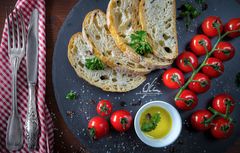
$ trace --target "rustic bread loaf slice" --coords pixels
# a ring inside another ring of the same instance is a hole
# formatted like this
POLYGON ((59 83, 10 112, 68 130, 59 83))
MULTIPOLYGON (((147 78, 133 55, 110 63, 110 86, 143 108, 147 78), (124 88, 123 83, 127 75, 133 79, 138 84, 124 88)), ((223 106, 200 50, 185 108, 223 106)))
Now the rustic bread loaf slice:
POLYGON ((98 58, 104 63, 110 67, 124 73, 146 74, 150 72, 151 70, 146 66, 139 63, 134 62, 133 60, 124 55, 121 51, 116 45, 107 27, 105 14, 100 10, 95 10, 88 13, 85 18, 82 26, 83 36, 85 40, 91 48, 91 49, 98 58))
POLYGON ((178 53, 178 48, 176 26, 176 4, 175 0, 141 0, 139 7, 139 10, 140 22, 142 26, 142 29, 148 33, 152 39, 153 49, 155 55, 159 57, 163 57, 167 59, 174 59, 177 57, 178 53))
POLYGON ((126 92, 132 90, 136 88, 144 82, 146 78, 143 76, 130 75, 117 72, 117 71, 105 66, 104 70, 89 70, 85 65, 86 59, 90 59, 95 57, 90 50, 89 46, 87 44, 84 40, 81 33, 80 32, 75 34, 74 34, 70 40, 68 47, 68 58, 70 63, 76 72, 78 76, 82 78, 91 84, 102 89, 103 90, 113 92, 126 92))
MULTIPOLYGON (((133 58, 136 62, 140 62, 145 64, 153 69, 161 68, 169 65, 172 64, 173 60, 167 60, 163 57, 158 57, 154 56, 151 52, 143 56, 139 54, 131 47, 129 45, 131 42, 131 34, 135 33, 137 31, 143 30, 139 21, 139 6, 140 0, 110 0, 107 10, 107 23, 109 30, 111 33, 117 45, 121 50, 123 52, 128 56, 131 58, 133 58)), ((150 44, 152 47, 151 41, 148 41, 150 44)))

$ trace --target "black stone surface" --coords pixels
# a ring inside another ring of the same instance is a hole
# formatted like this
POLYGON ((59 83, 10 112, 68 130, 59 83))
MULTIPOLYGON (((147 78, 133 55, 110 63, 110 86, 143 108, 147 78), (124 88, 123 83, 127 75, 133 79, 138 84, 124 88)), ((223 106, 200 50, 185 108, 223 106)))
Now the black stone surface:
MULTIPOLYGON (((98 153, 117 153, 146 152, 150 153, 165 152, 188 153, 222 153, 232 146, 240 135, 239 124, 239 111, 240 89, 237 88, 234 82, 236 74, 240 71, 240 38, 229 41, 236 47, 236 53, 234 58, 230 61, 224 63, 225 67, 225 71, 223 75, 216 79, 212 79, 212 87, 207 93, 199 95, 199 104, 194 110, 186 112, 180 112, 183 122, 183 128, 179 139, 173 144, 164 148, 152 148, 144 144, 140 141, 135 133, 134 128, 123 134, 119 134, 112 129, 109 136, 97 141, 92 141, 87 134, 87 126, 89 119, 97 114, 95 110, 97 102, 101 99, 109 99, 113 104, 114 110, 121 109, 128 109, 134 117, 136 112, 143 104, 153 100, 160 100, 168 102, 174 105, 173 98, 177 91, 168 89, 162 85, 160 76, 163 70, 154 71, 147 76, 147 81, 135 90, 125 93, 108 93, 88 84, 88 83, 78 77, 69 63, 67 57, 67 47, 70 37, 75 33, 81 31, 82 22, 86 14, 90 11, 97 8, 105 11, 109 0, 79 0, 66 19, 59 33, 55 46, 52 70, 55 95, 59 109, 67 125, 79 140, 90 152, 98 153), (199 109, 204 109, 210 102, 214 95, 223 92, 230 93, 235 99, 237 103, 233 116, 236 121, 234 133, 229 139, 223 140, 216 140, 211 137, 209 133, 202 133, 193 131, 189 124, 188 119, 191 113, 199 109), (148 95, 144 97, 140 93, 151 85, 160 92, 152 95, 148 95), (71 101, 65 99, 65 95, 71 90, 77 91, 78 96, 77 100, 71 101), (69 112, 75 112, 70 116, 69 112)), ((240 5, 238 1, 230 0, 207 0, 208 8, 201 16, 194 20, 189 32, 186 31, 183 21, 177 21, 177 27, 179 46, 179 53, 187 48, 187 45, 192 37, 199 32, 199 27, 204 18, 211 15, 219 15, 225 24, 230 19, 236 17, 240 17, 240 5)), ((185 1, 181 0, 177 0, 177 7, 181 6, 185 1)))

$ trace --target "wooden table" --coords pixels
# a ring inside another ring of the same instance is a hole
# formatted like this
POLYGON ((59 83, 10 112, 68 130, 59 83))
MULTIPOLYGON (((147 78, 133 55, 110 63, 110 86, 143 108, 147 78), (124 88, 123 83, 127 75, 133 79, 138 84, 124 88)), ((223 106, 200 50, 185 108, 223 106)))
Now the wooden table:
MULTIPOLYGON (((67 14, 77 1, 78 0, 46 0, 46 20, 47 26, 46 24, 47 42, 47 78, 46 99, 47 105, 51 112, 55 126, 54 132, 55 138, 54 153, 79 153, 86 152, 79 142, 69 130, 66 125, 58 109, 56 101, 54 97, 53 87, 52 82, 52 59, 54 47, 58 32, 67 14)), ((6 7, 14 6, 16 0, 0 0, 0 35, 1 35, 5 17, 5 11, 6 7)), ((228 149, 227 153, 240 153, 240 139, 234 143, 232 147, 228 149)))

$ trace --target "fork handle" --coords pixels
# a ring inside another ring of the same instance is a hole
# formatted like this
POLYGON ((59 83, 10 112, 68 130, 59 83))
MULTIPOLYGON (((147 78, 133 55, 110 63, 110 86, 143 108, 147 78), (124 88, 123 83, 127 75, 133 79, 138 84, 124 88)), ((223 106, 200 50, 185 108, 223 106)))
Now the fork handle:
POLYGON ((29 83, 29 97, 27 115, 25 127, 26 131, 26 138, 29 150, 32 151, 37 148, 38 137, 39 129, 39 125, 37 112, 36 103, 35 86, 35 84, 33 84, 29 83))
POLYGON ((13 59, 12 76, 12 113, 9 118, 8 123, 6 137, 6 146, 10 152, 11 151, 22 149, 21 148, 23 144, 23 133, 21 119, 18 113, 17 106, 17 72, 19 63, 19 59, 17 58, 15 58, 13 59))
POLYGON ((19 62, 18 58, 16 58, 18 57, 14 58, 12 72, 12 80, 13 78, 12 83, 12 112, 13 114, 17 114, 18 116, 17 105, 17 74, 19 62))

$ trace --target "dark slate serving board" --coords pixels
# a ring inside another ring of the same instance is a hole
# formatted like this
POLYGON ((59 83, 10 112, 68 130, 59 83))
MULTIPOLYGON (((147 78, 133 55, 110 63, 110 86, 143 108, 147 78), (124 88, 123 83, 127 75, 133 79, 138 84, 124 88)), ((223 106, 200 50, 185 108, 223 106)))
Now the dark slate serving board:
MULTIPOLYGON (((186 112, 180 112, 183 119, 183 128, 180 137, 175 143, 168 147, 164 148, 151 148, 141 142, 135 134, 134 128, 123 134, 119 134, 112 129, 109 136, 98 141, 92 141, 87 134, 87 123, 90 118, 97 115, 95 109, 97 101, 101 99, 107 99, 111 101, 115 110, 124 108, 130 111, 133 116, 142 105, 153 100, 161 100, 166 101, 174 105, 173 98, 177 91, 171 90, 164 87, 159 77, 163 70, 153 72, 147 76, 148 80, 135 90, 125 93, 108 93, 88 84, 88 83, 78 77, 70 65, 67 58, 67 47, 70 37, 75 33, 81 30, 81 25, 86 14, 90 11, 97 8, 105 10, 109 1, 107 0, 80 0, 70 12, 63 25, 60 31, 56 42, 53 59, 53 65, 52 70, 55 95, 59 109, 67 125, 83 145, 91 152, 113 153, 120 152, 137 152, 146 152, 150 153, 161 152, 193 153, 222 153, 227 151, 234 143, 240 135, 239 115, 240 117, 239 109, 240 91, 236 86, 234 82, 237 72, 240 72, 240 44, 240 38, 231 41, 236 48, 236 54, 233 60, 224 63, 225 67, 225 73, 219 78, 212 80, 212 86, 211 90, 204 94, 199 95, 199 104, 195 110, 186 112), (231 93, 237 102, 236 110, 233 115, 236 121, 234 133, 230 139, 217 141, 210 137, 208 133, 205 134, 193 131, 189 126, 188 119, 191 113, 196 110, 205 108, 214 95, 223 92, 231 93), (78 99, 74 101, 69 101, 65 99, 65 95, 71 90, 78 92, 78 99), (144 96, 142 93, 151 87, 158 91, 153 94, 144 96), (126 106, 121 106, 125 103, 121 101, 125 101, 126 106)), ((230 19, 236 17, 240 17, 240 2, 233 0, 207 0, 208 8, 197 20, 193 22, 190 32, 186 32, 183 21, 177 21, 177 26, 179 45, 179 52, 183 51, 192 37, 198 32, 199 26, 205 17, 212 15, 219 15, 225 24, 230 19)), ((178 7, 186 1, 177 0, 178 7)))

